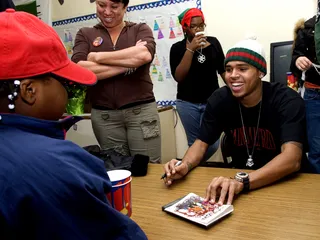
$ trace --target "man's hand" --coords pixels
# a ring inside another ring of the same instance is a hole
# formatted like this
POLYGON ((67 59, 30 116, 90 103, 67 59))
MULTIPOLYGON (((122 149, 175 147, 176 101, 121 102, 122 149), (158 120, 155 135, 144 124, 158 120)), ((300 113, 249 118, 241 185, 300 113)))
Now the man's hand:
POLYGON ((309 69, 310 69, 311 65, 312 67, 312 62, 306 57, 302 56, 298 58, 297 59, 295 63, 297 68, 301 71, 305 71, 309 69))
POLYGON ((185 176, 188 172, 188 166, 186 163, 182 162, 181 165, 180 165, 176 167, 175 164, 179 161, 175 159, 172 159, 172 160, 165 164, 164 166, 164 170, 166 174, 166 178, 164 180, 166 185, 168 185, 168 186, 172 184, 173 180, 176 180, 181 178, 185 176))
POLYGON ((220 195, 218 202, 219 205, 223 205, 225 201, 227 194, 228 194, 227 204, 232 204, 233 199, 235 194, 239 194, 243 189, 243 183, 238 182, 234 179, 223 177, 217 177, 213 179, 209 185, 206 190, 206 201, 210 201, 213 203, 217 202, 216 201, 216 197, 220 195))

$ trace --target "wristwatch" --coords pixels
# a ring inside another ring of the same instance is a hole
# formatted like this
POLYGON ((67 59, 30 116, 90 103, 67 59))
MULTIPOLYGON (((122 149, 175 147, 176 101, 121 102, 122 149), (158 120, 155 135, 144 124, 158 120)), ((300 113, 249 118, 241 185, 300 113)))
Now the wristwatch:
POLYGON ((235 180, 237 180, 239 182, 243 183, 243 192, 248 192, 250 189, 250 185, 249 174, 245 172, 237 172, 235 176, 235 180))

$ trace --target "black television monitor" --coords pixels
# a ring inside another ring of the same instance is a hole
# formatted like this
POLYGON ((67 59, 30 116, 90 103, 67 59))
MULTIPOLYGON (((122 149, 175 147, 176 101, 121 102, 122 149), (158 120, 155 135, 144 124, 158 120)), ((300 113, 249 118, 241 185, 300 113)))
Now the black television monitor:
POLYGON ((290 71, 290 67, 292 55, 292 49, 293 41, 285 41, 283 42, 279 42, 271 43, 270 52, 270 82, 279 82, 284 84, 287 85, 287 80, 286 73, 290 71))

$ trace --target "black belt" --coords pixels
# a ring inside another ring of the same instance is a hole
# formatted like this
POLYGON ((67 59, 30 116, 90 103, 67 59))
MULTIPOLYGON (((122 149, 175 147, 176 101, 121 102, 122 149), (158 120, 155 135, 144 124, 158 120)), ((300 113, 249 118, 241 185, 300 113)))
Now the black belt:
POLYGON ((99 105, 93 105, 92 108, 99 110, 122 110, 137 106, 144 104, 146 104, 150 103, 155 102, 155 101, 154 97, 153 99, 146 100, 137 102, 131 103, 124 105, 119 108, 116 109, 103 106, 99 105))

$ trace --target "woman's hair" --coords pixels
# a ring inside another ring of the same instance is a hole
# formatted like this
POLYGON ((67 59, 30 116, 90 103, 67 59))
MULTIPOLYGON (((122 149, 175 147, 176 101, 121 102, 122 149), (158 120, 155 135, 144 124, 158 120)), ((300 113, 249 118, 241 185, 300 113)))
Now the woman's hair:
POLYGON ((0 85, 0 98, 7 98, 9 93, 10 93, 13 87, 13 83, 12 79, 11 81, 5 81, 1 80, 0 85))
POLYGON ((187 9, 181 13, 178 17, 179 21, 183 28, 188 27, 190 27, 190 24, 193 17, 201 17, 204 23, 205 21, 205 19, 203 13, 200 9, 196 8, 189 8, 191 9, 187 9))
POLYGON ((13 88, 14 90, 14 85, 12 80, 8 80, 8 81, 1 80, 0 83, 0 107, 1 111, 5 111, 8 110, 8 105, 9 101, 8 97, 10 93, 12 93, 13 88))
MULTIPOLYGON (((11 80, 0 80, 0 100, 3 99, 8 99, 8 95, 12 93, 15 89, 14 82, 16 80, 12 79, 9 79, 11 80)), ((48 78, 54 74, 49 73, 36 76, 34 76, 29 78, 36 79, 34 80, 40 79, 44 81, 47 81, 48 78)), ((54 78, 58 79, 56 80, 61 80, 62 78, 61 79, 54 75, 54 78)), ((21 81, 23 80, 21 79, 15 79, 21 81)))
POLYGON ((129 0, 110 0, 113 2, 119 3, 123 3, 125 7, 129 4, 129 0))

